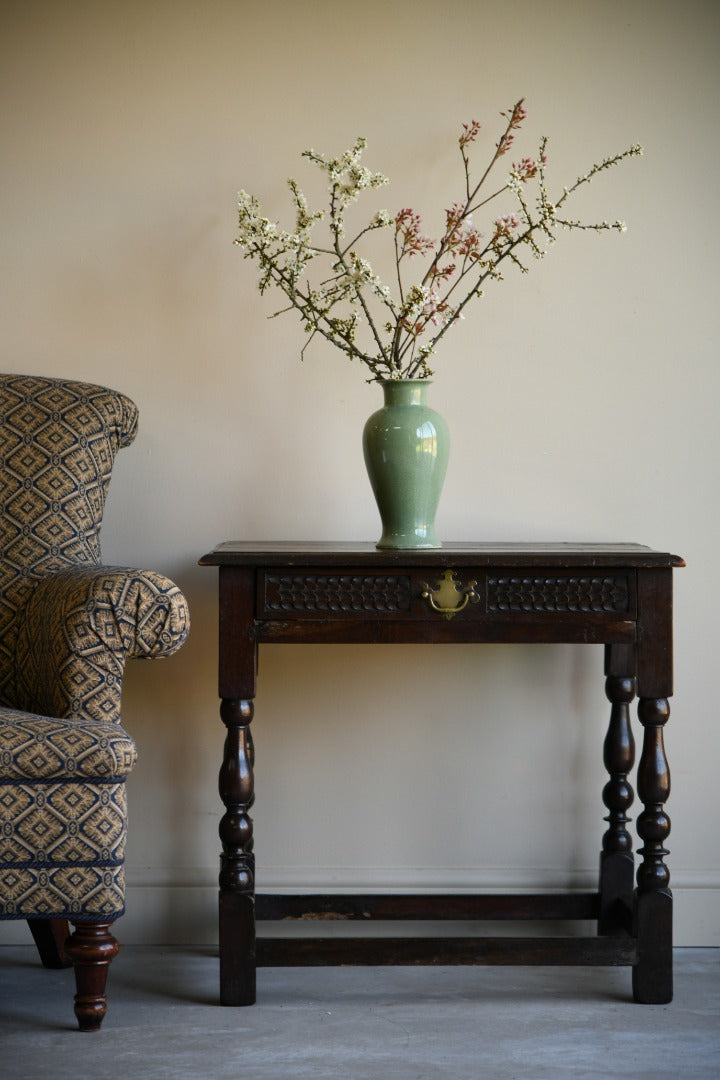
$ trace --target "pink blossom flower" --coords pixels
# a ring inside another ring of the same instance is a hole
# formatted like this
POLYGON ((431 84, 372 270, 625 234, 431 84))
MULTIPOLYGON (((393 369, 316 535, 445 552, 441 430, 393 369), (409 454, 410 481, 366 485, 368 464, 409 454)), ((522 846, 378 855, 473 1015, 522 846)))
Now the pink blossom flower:
POLYGON ((518 128, 527 116, 527 113, 523 105, 523 98, 513 107, 512 114, 507 111, 502 111, 500 115, 509 119, 511 129, 512 128, 518 128))
POLYGON ((401 257, 406 254, 411 256, 417 254, 424 254, 433 249, 434 241, 420 232, 421 220, 420 215, 409 207, 399 210, 394 219, 396 236, 401 239, 401 257))
POLYGON ((514 140, 514 136, 511 132, 519 127, 526 117, 527 113, 523 106, 522 99, 513 107, 512 112, 506 111, 501 112, 500 115, 508 119, 508 129, 506 133, 497 144, 497 157, 505 154, 510 148, 514 140))
POLYGON ((450 208, 445 210, 446 218, 446 235, 450 235, 458 227, 461 222, 466 209, 466 204, 462 203, 454 202, 450 208))
POLYGON ((469 124, 462 124, 463 130, 458 140, 460 147, 463 148, 467 145, 475 140, 481 128, 480 122, 476 120, 472 120, 469 124))
POLYGON ((510 133, 506 133, 499 141, 496 145, 497 149, 497 156, 501 156, 508 152, 514 141, 514 135, 510 133))
POLYGON ((443 267, 435 266, 432 273, 432 281, 447 281, 452 277, 456 270, 456 263, 449 263, 443 267))
POLYGON ((495 224, 495 232, 493 238, 494 241, 502 237, 510 239, 512 230, 518 228, 520 224, 518 217, 513 213, 496 219, 495 224))
POLYGON ((543 153, 537 161, 527 157, 522 158, 519 163, 513 163, 512 170, 522 182, 526 182, 536 176, 541 167, 547 165, 547 155, 543 153))
POLYGON ((458 254, 468 257, 473 257, 478 255, 481 248, 482 234, 478 232, 475 228, 470 228, 463 231, 459 236, 454 249, 458 254))

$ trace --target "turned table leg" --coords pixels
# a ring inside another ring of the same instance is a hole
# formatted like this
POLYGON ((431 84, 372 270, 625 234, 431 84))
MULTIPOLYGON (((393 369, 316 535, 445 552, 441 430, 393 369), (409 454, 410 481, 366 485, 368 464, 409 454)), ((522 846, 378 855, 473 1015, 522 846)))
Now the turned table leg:
POLYGON ((672 961, 672 895, 669 885, 670 875, 664 859, 668 852, 664 844, 670 831, 670 820, 663 808, 670 792, 670 774, 664 749, 663 728, 669 717, 670 710, 667 698, 640 698, 638 711, 644 730, 643 748, 638 769, 638 794, 644 805, 644 811, 638 816, 637 829, 643 843, 640 852, 643 861, 638 868, 635 901, 635 932, 638 948, 638 962, 633 969, 633 992, 635 1000, 642 1003, 661 1004, 671 1001, 673 994, 672 961))
POLYGON ((600 861, 598 933, 606 934, 618 929, 629 929, 633 903, 634 867, 631 836, 627 828, 629 820, 627 811, 632 804, 634 795, 628 776, 634 765, 635 749, 630 720, 630 705, 635 695, 635 669, 634 648, 625 646, 607 646, 605 668, 606 678, 606 695, 611 704, 611 715, 603 750, 603 760, 610 777, 602 792, 603 801, 608 811, 606 818, 608 828, 603 837, 600 861))
POLYGON ((664 746, 663 730, 670 714, 669 699, 673 691, 672 572, 668 569, 647 569, 638 574, 638 716, 643 728, 643 744, 637 772, 637 791, 644 808, 637 818, 637 832, 642 842, 634 901, 634 932, 637 948, 637 960, 633 970, 633 994, 637 1003, 662 1004, 672 1001, 673 989, 672 966, 672 930, 673 906, 669 871, 664 861, 668 853, 665 843, 670 832, 670 821, 663 807, 670 794, 670 774, 664 746))
POLYGON ((256 967, 253 826, 249 811, 254 801, 253 746, 250 724, 253 716, 253 701, 237 699, 223 699, 221 707, 221 716, 227 728, 222 765, 219 778, 219 792, 226 809, 219 826, 219 832, 222 843, 219 904, 219 928, 221 1003, 225 1005, 252 1005, 256 999, 256 967))

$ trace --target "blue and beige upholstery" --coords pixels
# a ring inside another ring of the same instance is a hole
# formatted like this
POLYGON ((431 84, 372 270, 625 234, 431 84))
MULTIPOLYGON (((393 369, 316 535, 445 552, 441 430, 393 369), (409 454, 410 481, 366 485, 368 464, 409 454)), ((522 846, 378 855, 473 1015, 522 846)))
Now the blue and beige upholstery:
POLYGON ((108 926, 124 912, 124 858, 127 827, 126 779, 136 759, 135 744, 120 724, 122 680, 127 657, 166 657, 182 646, 190 627, 184 594, 172 581, 155 572, 106 566, 101 564, 100 527, 114 458, 136 436, 138 408, 125 395, 94 385, 68 380, 0 374, 0 919, 28 919, 44 962, 53 967, 72 961, 77 977, 76 1013, 82 1029, 98 1028, 105 1012, 104 977, 117 945, 108 926), (66 942, 67 919, 73 922, 75 933, 66 942))

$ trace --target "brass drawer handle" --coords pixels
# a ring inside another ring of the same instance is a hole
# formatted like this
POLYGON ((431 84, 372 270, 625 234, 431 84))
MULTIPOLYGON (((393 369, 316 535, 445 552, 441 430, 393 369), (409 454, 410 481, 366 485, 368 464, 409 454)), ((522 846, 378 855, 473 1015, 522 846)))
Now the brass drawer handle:
POLYGON ((422 583, 422 591, 421 596, 429 601, 431 607, 445 618, 450 619, 465 608, 469 601, 476 603, 481 599, 474 590, 477 580, 471 580, 464 586, 459 583, 453 570, 445 570, 433 589, 426 583, 422 583))

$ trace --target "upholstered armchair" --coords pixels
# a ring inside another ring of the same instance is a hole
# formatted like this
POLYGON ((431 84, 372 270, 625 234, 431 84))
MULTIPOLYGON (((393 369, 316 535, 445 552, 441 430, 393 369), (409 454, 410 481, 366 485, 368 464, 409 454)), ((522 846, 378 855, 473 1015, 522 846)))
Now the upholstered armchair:
POLYGON ((139 411, 125 395, 97 386, 67 380, 0 374, 0 919, 27 919, 45 966, 74 966, 76 978, 75 1010, 81 1030, 99 1029, 106 1010, 105 983, 108 966, 119 947, 109 928, 124 911, 124 857, 127 826, 126 779, 136 759, 135 745, 121 725, 121 693, 125 659, 168 656, 182 646, 189 629, 187 605, 179 587, 158 573, 102 565, 99 540, 103 509, 116 452, 133 442, 139 411))

